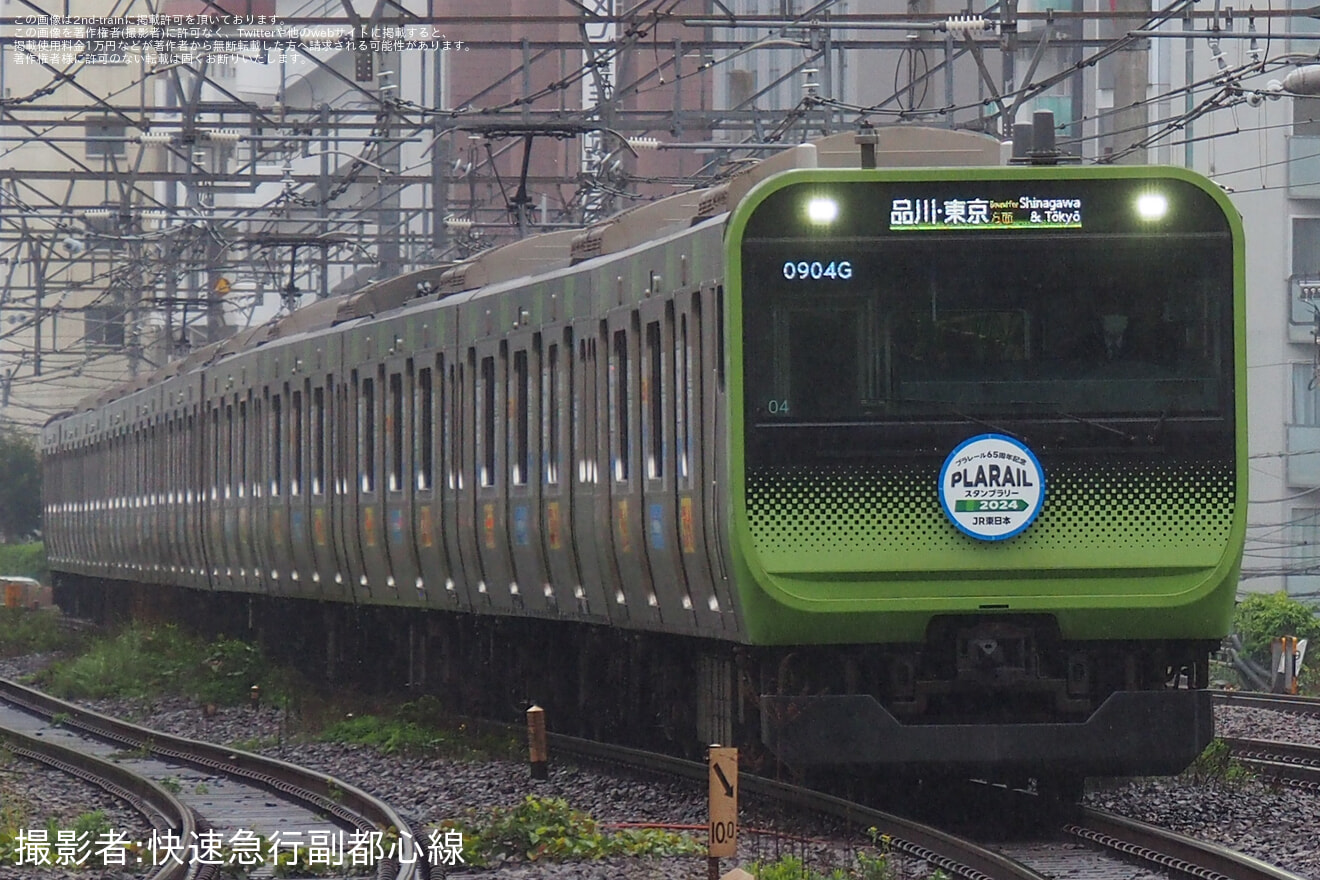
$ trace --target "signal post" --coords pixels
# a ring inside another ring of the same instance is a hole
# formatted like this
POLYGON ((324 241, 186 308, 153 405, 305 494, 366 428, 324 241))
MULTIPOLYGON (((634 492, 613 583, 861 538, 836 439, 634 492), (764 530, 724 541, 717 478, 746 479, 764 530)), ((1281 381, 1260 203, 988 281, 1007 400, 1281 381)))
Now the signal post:
POLYGON ((708 863, 708 875, 711 880, 719 880, 719 859, 735 857, 737 848, 737 748, 712 745, 708 751, 709 785, 708 863))

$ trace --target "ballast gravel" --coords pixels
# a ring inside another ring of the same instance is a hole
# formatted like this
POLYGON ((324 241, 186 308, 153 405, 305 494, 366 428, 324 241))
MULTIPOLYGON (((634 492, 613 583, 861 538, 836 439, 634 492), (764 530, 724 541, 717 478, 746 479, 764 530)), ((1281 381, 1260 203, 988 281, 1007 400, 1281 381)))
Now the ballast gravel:
MULTIPOLYGON (((705 791, 683 782, 644 780, 553 762, 549 780, 533 783, 524 762, 505 760, 484 761, 388 756, 363 746, 291 741, 289 717, 277 707, 221 709, 212 715, 187 699, 166 699, 147 704, 133 701, 95 701, 90 707, 174 734, 250 748, 328 773, 390 801, 422 836, 442 820, 467 818, 497 807, 511 807, 528 795, 561 798, 606 826, 618 823, 653 823, 670 827, 705 827, 705 791)), ((1320 826, 1320 794, 1247 781, 1235 784, 1183 778, 1092 781, 1086 803, 1228 846, 1315 880, 1320 880, 1320 847, 1314 829, 1320 826)), ((848 829, 796 816, 785 816, 748 802, 742 808, 738 859, 722 861, 721 870, 793 854, 823 873, 836 865, 850 864, 858 847, 871 851, 863 829, 848 829)), ((707 877, 706 861, 698 857, 665 857, 558 863, 513 860, 483 870, 448 867, 448 874, 525 880, 678 880, 707 877)), ((1216 710, 1219 734, 1320 743, 1320 720, 1237 706, 1216 710)), ((90 802, 86 784, 42 784, 44 809, 58 815, 62 802, 75 809, 90 802)), ((0 662, 0 677, 18 677, 40 667, 41 657, 0 662)), ((0 880, 61 877, 48 871, 17 870, 0 864, 0 880)), ((903 865, 900 876, 921 877, 928 873, 927 865, 903 865)))

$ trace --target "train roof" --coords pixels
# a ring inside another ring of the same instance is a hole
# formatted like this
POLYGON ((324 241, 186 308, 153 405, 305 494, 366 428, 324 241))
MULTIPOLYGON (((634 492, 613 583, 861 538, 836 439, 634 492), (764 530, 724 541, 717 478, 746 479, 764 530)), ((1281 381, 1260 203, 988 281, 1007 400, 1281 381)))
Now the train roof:
MULTIPOLYGON (((75 412, 94 408, 270 341, 316 332, 347 322, 530 276, 557 270, 619 252, 729 212, 757 183, 777 173, 796 168, 843 168, 860 166, 857 134, 850 130, 789 147, 745 167, 717 186, 683 192, 632 208, 589 227, 551 231, 493 248, 460 262, 439 264, 371 283, 351 293, 327 298, 200 348, 150 374, 144 374, 79 401, 75 412)), ((1002 164, 1002 146, 997 139, 981 133, 903 125, 875 127, 877 167, 993 166, 1002 164)))

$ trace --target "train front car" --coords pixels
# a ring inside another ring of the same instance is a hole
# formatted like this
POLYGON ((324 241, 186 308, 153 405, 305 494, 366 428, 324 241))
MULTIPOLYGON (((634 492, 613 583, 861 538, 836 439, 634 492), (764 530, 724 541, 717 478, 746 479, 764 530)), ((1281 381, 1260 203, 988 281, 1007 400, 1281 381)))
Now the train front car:
POLYGON ((1214 727, 1206 685, 1208 656, 1228 629, 1244 539, 1246 495, 1243 239, 1240 218, 1221 190, 1199 176, 1175 169, 1093 167, 791 172, 763 183, 734 211, 727 236, 729 270, 732 548, 747 636, 761 651, 762 734, 770 748, 792 765, 855 764, 1048 776, 1178 772, 1209 742, 1214 727))

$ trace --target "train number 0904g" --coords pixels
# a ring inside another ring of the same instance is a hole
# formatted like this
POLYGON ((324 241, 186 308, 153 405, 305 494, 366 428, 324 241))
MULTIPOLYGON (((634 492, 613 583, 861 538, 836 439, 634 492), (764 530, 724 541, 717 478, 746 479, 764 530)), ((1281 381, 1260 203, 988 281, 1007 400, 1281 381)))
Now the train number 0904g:
POLYGON ((785 261, 782 270, 785 280, 850 280, 853 275, 853 269, 851 261, 785 261))

